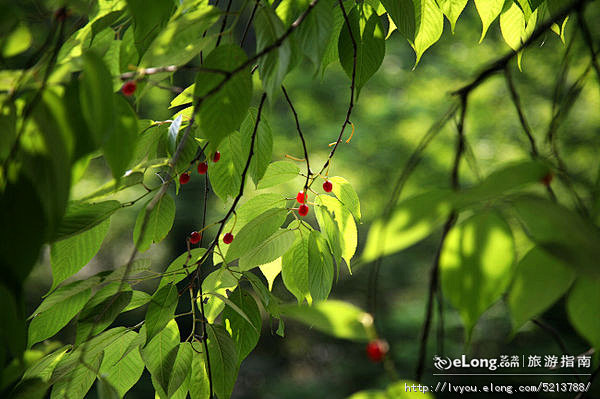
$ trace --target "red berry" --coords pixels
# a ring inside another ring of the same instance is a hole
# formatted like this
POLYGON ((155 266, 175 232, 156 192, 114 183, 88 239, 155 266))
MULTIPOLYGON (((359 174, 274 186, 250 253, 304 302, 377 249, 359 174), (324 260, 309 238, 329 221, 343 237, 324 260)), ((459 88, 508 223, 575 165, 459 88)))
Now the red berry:
POLYGON ((213 162, 215 162, 215 163, 219 161, 221 157, 221 155, 219 151, 216 151, 214 154, 213 158, 213 162))
POLYGON ((234 237, 232 233, 230 232, 228 233, 226 233, 223 238, 223 242, 226 244, 230 244, 233 241, 234 237))
POLYGON ((331 192, 333 187, 332 183, 328 180, 326 180, 323 184, 323 190, 326 192, 331 192))
POLYGON ((369 342, 366 348, 367 355, 371 361, 376 362, 380 362, 384 357, 388 351, 389 347, 386 341, 378 339, 369 342))
POLYGON ((203 175, 206 174, 206 173, 208 169, 208 165, 206 162, 202 162, 198 164, 198 168, 197 169, 199 174, 203 175))
POLYGON ((298 201, 296 202, 303 203, 306 201, 305 194, 303 191, 298 192, 296 199, 298 201))
POLYGON ((191 244, 198 244, 200 241, 202 236, 199 232, 195 231, 193 231, 190 235, 189 239, 191 244))
POLYGON ((131 96, 135 93, 137 86, 136 82, 132 80, 131 80, 124 83, 121 89, 122 93, 126 96, 131 96))
POLYGON ((307 215, 309 211, 309 207, 305 204, 302 204, 298 209, 298 214, 301 216, 305 216, 307 215))
POLYGON ((179 181, 181 185, 187 184, 190 180, 190 175, 187 171, 186 173, 182 173, 179 177, 179 181))
POLYGON ((553 179, 553 175, 554 176, 552 172, 548 172, 541 180, 541 183, 548 187, 549 187, 553 179))

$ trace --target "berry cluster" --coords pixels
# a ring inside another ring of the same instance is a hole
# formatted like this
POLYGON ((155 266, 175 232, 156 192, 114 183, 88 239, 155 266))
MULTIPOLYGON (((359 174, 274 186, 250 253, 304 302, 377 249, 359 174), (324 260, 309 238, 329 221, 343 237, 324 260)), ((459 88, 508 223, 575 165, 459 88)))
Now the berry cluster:
MULTIPOLYGON (((205 161, 198 163, 197 169, 198 173, 202 175, 206 174, 208 170, 208 163, 205 161)), ((183 172, 179 177, 179 183, 182 185, 186 184, 190 181, 191 175, 190 177, 190 172, 183 172)), ((216 151, 213 156, 213 162, 215 163, 219 161, 221 157, 220 151, 216 151)))
MULTIPOLYGON (((306 204, 307 200, 307 194, 304 190, 297 193, 296 201, 301 204, 297 209, 299 216, 303 217, 308 215, 309 209, 308 205, 306 204)), ((323 183, 323 190, 328 193, 332 191, 333 187, 331 181, 327 180, 323 183)))

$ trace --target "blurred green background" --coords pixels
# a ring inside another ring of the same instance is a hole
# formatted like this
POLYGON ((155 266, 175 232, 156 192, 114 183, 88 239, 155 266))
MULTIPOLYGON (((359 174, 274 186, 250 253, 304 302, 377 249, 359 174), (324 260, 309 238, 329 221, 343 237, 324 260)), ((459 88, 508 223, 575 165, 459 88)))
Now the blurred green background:
MULTIPOLYGON (((352 119, 356 130, 350 143, 339 146, 329 173, 347 178, 359 194, 364 219, 359 228, 359 252, 364 245, 371 222, 381 214, 391 194, 393 184, 420 139, 456 100, 448 93, 469 81, 484 65, 508 51, 496 20, 482 44, 478 44, 482 26, 472 1, 468 4, 452 36, 447 20, 442 39, 428 51, 413 71, 414 55, 408 43, 396 31, 386 43, 386 56, 381 68, 361 92, 352 119)), ((286 323, 285 339, 275 335, 276 324, 264 319, 262 336, 254 352, 242 363, 233 398, 344 398, 359 390, 386 386, 390 381, 382 365, 368 362, 363 345, 333 339, 293 322, 286 323)), ((414 378, 430 270, 440 233, 396 255, 384 258, 380 273, 376 322, 381 335, 391 343, 390 355, 401 378, 414 378)), ((529 158, 529 147, 512 104, 502 75, 497 75, 476 90, 470 98, 465 131, 471 155, 462 163, 461 184, 468 186, 495 169, 500 162, 529 158)), ((328 143, 335 141, 346 111, 350 81, 339 66, 329 68, 322 78, 314 73, 311 64, 301 64, 287 77, 285 84, 299 114, 301 124, 308 141, 311 165, 322 165, 329 151, 328 143)), ((475 329, 471 345, 466 348, 459 315, 445 304, 445 354, 457 357, 464 353, 479 357, 497 357, 501 355, 562 354, 552 336, 529 323, 513 338, 505 304, 500 301, 485 313, 475 329)), ((598 201, 597 194, 600 153, 600 93, 596 75, 589 73, 582 93, 558 133, 559 147, 577 184, 577 191, 592 209, 598 201)), ((545 136, 551 114, 552 93, 566 46, 551 31, 523 55, 523 72, 518 71, 515 63, 510 65, 528 118, 543 156, 551 154, 545 136)), ((191 182, 176 196, 177 211, 175 225, 168 238, 142 255, 152 258, 153 269, 160 272, 185 249, 185 236, 200 226, 204 180, 194 173, 191 182)), ((456 135, 455 122, 451 120, 427 149, 421 163, 408 182, 401 198, 433 188, 448 187, 456 135)), ((125 264, 131 250, 133 225, 141 203, 113 217, 110 232, 96 258, 73 278, 79 279, 125 264)), ((302 150, 289 109, 281 96, 268 104, 265 112, 275 137, 273 160, 283 160, 286 154, 302 158, 302 150)), ((367 309, 369 264, 357 264, 352 277, 343 269, 331 295, 367 309)), ((52 279, 47 249, 27 282, 28 312, 33 311, 50 287, 52 279)), ((561 333, 570 354, 577 355, 590 348, 569 326, 561 301, 542 317, 561 333)), ((175 94, 155 87, 149 88, 138 107, 142 117, 155 120, 171 119, 168 104, 175 94)), ((103 160, 94 159, 83 179, 73 188, 73 199, 111 179, 103 160)), ((578 37, 570 54, 569 83, 576 79, 589 61, 589 54, 578 37)), ((482 379, 445 379, 458 383, 538 383, 541 377, 486 377, 482 379)), ((154 397, 148 373, 125 397, 129 398, 154 397)), ((423 381, 435 384, 431 359, 437 349, 434 321, 423 381)), ((210 194, 208 222, 218 219, 229 206, 210 194)), ((131 326, 143 318, 144 308, 124 314, 116 322, 131 326)), ((292 197, 302 188, 301 179, 274 189, 292 197)), ((572 198, 555 178, 553 185, 561 203, 572 206, 572 198)), ((172 84, 185 87, 194 81, 192 72, 177 73, 172 84)), ((273 291, 282 298, 293 300, 278 277, 273 291)), ((75 330, 69 326, 56 337, 63 341, 72 341, 75 330)), ((599 6, 589 6, 588 21, 600 21, 599 6)), ((120 195, 120 199, 135 199, 142 191, 131 190, 120 195)), ((567 42, 575 32, 575 21, 568 21, 567 42)), ((556 379, 545 377, 547 382, 576 382, 571 377, 556 379)), ((156 281, 141 284, 137 289, 151 290, 156 281)), ((189 321, 181 320, 180 328, 185 337, 189 321)), ((248 53, 254 53, 253 40, 248 40, 248 53)), ((557 394, 542 397, 570 397, 575 395, 557 394)), ((308 220, 316 225, 311 211, 308 220)), ((35 23, 37 15, 27 16, 35 23)), ((97 397, 93 389, 87 396, 97 397)), ((248 197, 255 194, 251 186, 248 197)))

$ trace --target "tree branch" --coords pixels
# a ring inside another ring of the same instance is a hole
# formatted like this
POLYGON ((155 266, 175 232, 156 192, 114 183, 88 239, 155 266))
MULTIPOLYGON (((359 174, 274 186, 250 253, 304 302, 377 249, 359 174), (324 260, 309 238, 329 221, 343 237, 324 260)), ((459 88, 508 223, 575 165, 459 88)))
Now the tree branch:
POLYGON ((305 157, 307 171, 306 176, 306 181, 304 187, 305 196, 309 185, 309 180, 312 173, 310 166, 309 160, 306 143, 304 136, 299 123, 298 115, 284 86, 282 84, 282 90, 288 104, 293 114, 295 121, 297 131, 299 136, 301 140, 304 153, 304 159, 305 157))

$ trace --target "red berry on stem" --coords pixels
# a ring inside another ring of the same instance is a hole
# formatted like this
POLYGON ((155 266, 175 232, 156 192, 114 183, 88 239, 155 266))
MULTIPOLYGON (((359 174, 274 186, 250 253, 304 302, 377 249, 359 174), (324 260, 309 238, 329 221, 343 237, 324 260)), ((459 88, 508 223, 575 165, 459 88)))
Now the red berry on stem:
POLYGON ((377 340, 373 340, 368 343, 366 350, 367 355, 371 361, 376 362, 380 362, 384 357, 388 351, 389 347, 386 341, 378 339, 377 340))
POLYGON ((304 191, 299 191, 296 198, 297 202, 302 203, 306 202, 304 201, 306 200, 304 191))
POLYGON ((193 231, 190 235, 189 239, 191 244, 198 244, 200 241, 202 236, 199 232, 195 231, 193 231))
POLYGON ((182 173, 179 177, 179 181, 181 185, 187 184, 190 180, 190 174, 186 172, 187 173, 182 173))
POLYGON ((541 183, 548 187, 551 183, 553 179, 553 175, 554 176, 552 172, 548 172, 541 180, 541 183))
POLYGON ((331 192, 333 187, 332 183, 328 180, 326 180, 323 184, 323 190, 326 192, 331 192))
POLYGON ((198 168, 197 169, 199 174, 203 175, 207 173, 208 168, 208 164, 206 162, 202 162, 198 164, 198 168))
POLYGON ((230 232, 228 233, 226 233, 223 238, 223 242, 226 244, 230 244, 233 241, 234 237, 232 233, 230 232))
POLYGON ((216 151, 214 154, 213 158, 213 162, 215 162, 215 163, 219 161, 221 157, 221 155, 219 151, 216 151))
POLYGON ((298 209, 298 214, 301 216, 305 216, 307 215, 309 211, 309 207, 305 204, 302 204, 298 209))
POLYGON ((122 93, 126 96, 131 96, 135 93, 137 86, 136 82, 132 80, 131 80, 124 83, 121 89, 122 93))

